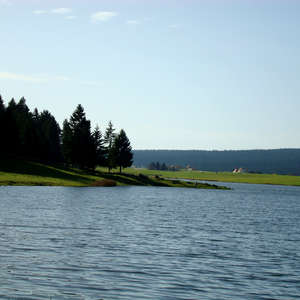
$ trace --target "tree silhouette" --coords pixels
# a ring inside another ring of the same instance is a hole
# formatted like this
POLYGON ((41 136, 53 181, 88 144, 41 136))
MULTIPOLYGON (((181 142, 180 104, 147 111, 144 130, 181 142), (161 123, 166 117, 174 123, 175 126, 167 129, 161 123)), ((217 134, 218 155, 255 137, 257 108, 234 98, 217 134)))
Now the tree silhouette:
POLYGON ((122 128, 120 132, 116 137, 115 137, 113 146, 114 160, 116 165, 119 166, 120 173, 122 172, 122 168, 130 167, 131 166, 133 162, 133 158, 132 147, 130 146, 130 142, 124 130, 122 128))
POLYGON ((45 110, 40 115, 38 121, 39 125, 40 137, 40 151, 41 151, 40 155, 42 159, 51 162, 58 162, 62 160, 62 157, 60 141, 60 135, 61 131, 59 125, 49 111, 45 110))
POLYGON ((6 139, 6 135, 5 128, 6 127, 5 116, 6 109, 2 98, 0 94, 0 139, 1 143, 0 152, 1 153, 5 152, 6 139))
POLYGON ((63 143, 67 141, 67 145, 63 145, 64 155, 68 161, 70 161, 72 165, 83 169, 86 168, 91 168, 91 157, 92 147, 93 141, 92 141, 90 121, 86 119, 86 116, 83 108, 81 104, 79 104, 71 116, 69 122, 64 123, 63 134, 63 143))
POLYGON ((63 151, 64 162, 68 165, 72 164, 72 142, 73 136, 71 128, 69 123, 67 119, 65 119, 63 123, 62 140, 62 153, 63 151))
POLYGON ((105 153, 106 151, 105 155, 106 159, 105 158, 106 163, 105 163, 108 168, 109 173, 113 167, 117 166, 115 164, 115 159, 113 151, 113 145, 115 137, 116 136, 114 132, 115 130, 111 121, 109 121, 108 126, 106 129, 104 137, 105 149, 106 147, 105 153))
POLYGON ((93 164, 96 168, 97 165, 101 166, 105 165, 105 152, 104 141, 102 137, 102 134, 100 130, 98 124, 92 134, 93 144, 93 149, 92 158, 93 164))
POLYGON ((12 155, 16 154, 16 150, 18 147, 18 131, 15 117, 16 103, 13 97, 6 108, 6 114, 5 118, 6 128, 5 133, 6 131, 6 141, 5 145, 6 149, 5 150, 8 154, 12 155))
POLYGON ((49 162, 50 163, 64 162, 68 165, 85 169, 94 169, 97 165, 108 166, 109 171, 118 164, 121 168, 131 164, 132 155, 130 144, 124 131, 121 131, 116 141, 115 129, 110 121, 103 137, 98 125, 91 133, 91 122, 86 117, 83 107, 79 104, 69 119, 64 121, 62 132, 54 117, 49 111, 45 110, 40 113, 36 108, 31 112, 27 106, 24 96, 16 103, 13 97, 6 107, 0 94, 0 137, 1 143, 0 152, 10 156, 49 162), (126 144, 128 149, 126 155, 126 144))

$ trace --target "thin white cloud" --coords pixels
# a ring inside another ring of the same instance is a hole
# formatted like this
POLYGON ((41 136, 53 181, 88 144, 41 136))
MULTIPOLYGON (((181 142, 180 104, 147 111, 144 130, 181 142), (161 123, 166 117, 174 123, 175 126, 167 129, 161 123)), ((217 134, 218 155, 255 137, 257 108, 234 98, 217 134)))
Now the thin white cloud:
POLYGON ((52 13, 57 14, 67 14, 71 13, 72 9, 68 8, 58 8, 51 10, 52 13))
POLYGON ((104 22, 108 21, 112 18, 117 16, 118 14, 117 12, 109 11, 100 11, 91 15, 91 22, 95 23, 100 22, 104 22))
POLYGON ((37 83, 39 82, 43 82, 47 81, 45 79, 41 77, 37 77, 28 75, 18 74, 6 72, 0 72, 0 79, 14 80, 23 81, 33 82, 37 83))
POLYGON ((136 25, 140 24, 140 21, 136 20, 129 20, 125 23, 131 25, 136 25))
POLYGON ((104 83, 100 81, 84 80, 78 80, 65 76, 51 76, 47 74, 37 74, 35 75, 23 74, 8 72, 0 72, 0 80, 9 80, 26 82, 35 84, 39 84, 56 83, 61 82, 61 83, 70 81, 74 84, 79 84, 88 86, 93 87, 103 87, 104 83))
POLYGON ((27 82, 38 83, 45 83, 51 81, 68 81, 71 79, 65 76, 56 76, 38 75, 29 75, 21 74, 6 72, 0 72, 0 79, 9 80, 23 81, 27 82))
POLYGON ((48 12, 44 10, 34 10, 33 13, 37 15, 45 14, 48 12))
POLYGON ((66 16, 65 19, 70 20, 72 20, 78 17, 71 15, 70 16, 66 16))

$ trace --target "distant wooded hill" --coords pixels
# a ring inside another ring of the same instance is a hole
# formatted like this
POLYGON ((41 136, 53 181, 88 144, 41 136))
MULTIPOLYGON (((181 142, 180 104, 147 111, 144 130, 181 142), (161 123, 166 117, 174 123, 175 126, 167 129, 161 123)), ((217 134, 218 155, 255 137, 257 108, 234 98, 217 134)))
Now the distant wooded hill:
POLYGON ((239 150, 217 151, 191 150, 134 150, 134 165, 137 167, 146 167, 152 162, 157 162, 164 163, 168 165, 179 165, 183 167, 189 166, 198 170, 213 171, 231 171, 236 168, 242 168, 252 172, 287 174, 300 175, 300 149, 276 149, 272 150, 239 150))

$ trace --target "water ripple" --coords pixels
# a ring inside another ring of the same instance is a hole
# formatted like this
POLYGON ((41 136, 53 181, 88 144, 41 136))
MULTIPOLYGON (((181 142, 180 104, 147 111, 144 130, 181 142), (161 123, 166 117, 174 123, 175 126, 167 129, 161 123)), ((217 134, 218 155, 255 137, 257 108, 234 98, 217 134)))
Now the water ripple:
POLYGON ((93 188, 0 187, 0 299, 96 299, 100 300, 117 299, 232 299, 272 299, 281 300, 300 299, 300 189, 287 187, 244 185, 235 185, 233 191, 225 191, 134 187, 105 189, 93 188))

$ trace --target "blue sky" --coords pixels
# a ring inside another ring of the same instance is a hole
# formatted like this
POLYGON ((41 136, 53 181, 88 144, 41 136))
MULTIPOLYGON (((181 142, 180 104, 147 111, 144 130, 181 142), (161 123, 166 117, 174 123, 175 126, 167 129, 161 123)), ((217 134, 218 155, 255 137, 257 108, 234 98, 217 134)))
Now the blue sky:
POLYGON ((81 103, 94 127, 97 123, 103 131, 110 119, 118 130, 124 127, 135 149, 247 149, 300 148, 299 114, 300 110, 300 1, 286 0, 159 0, 60 1, 34 0, 0 0, 0 93, 6 102, 25 96, 29 108, 48 109, 60 124, 71 115, 77 104, 81 103))

